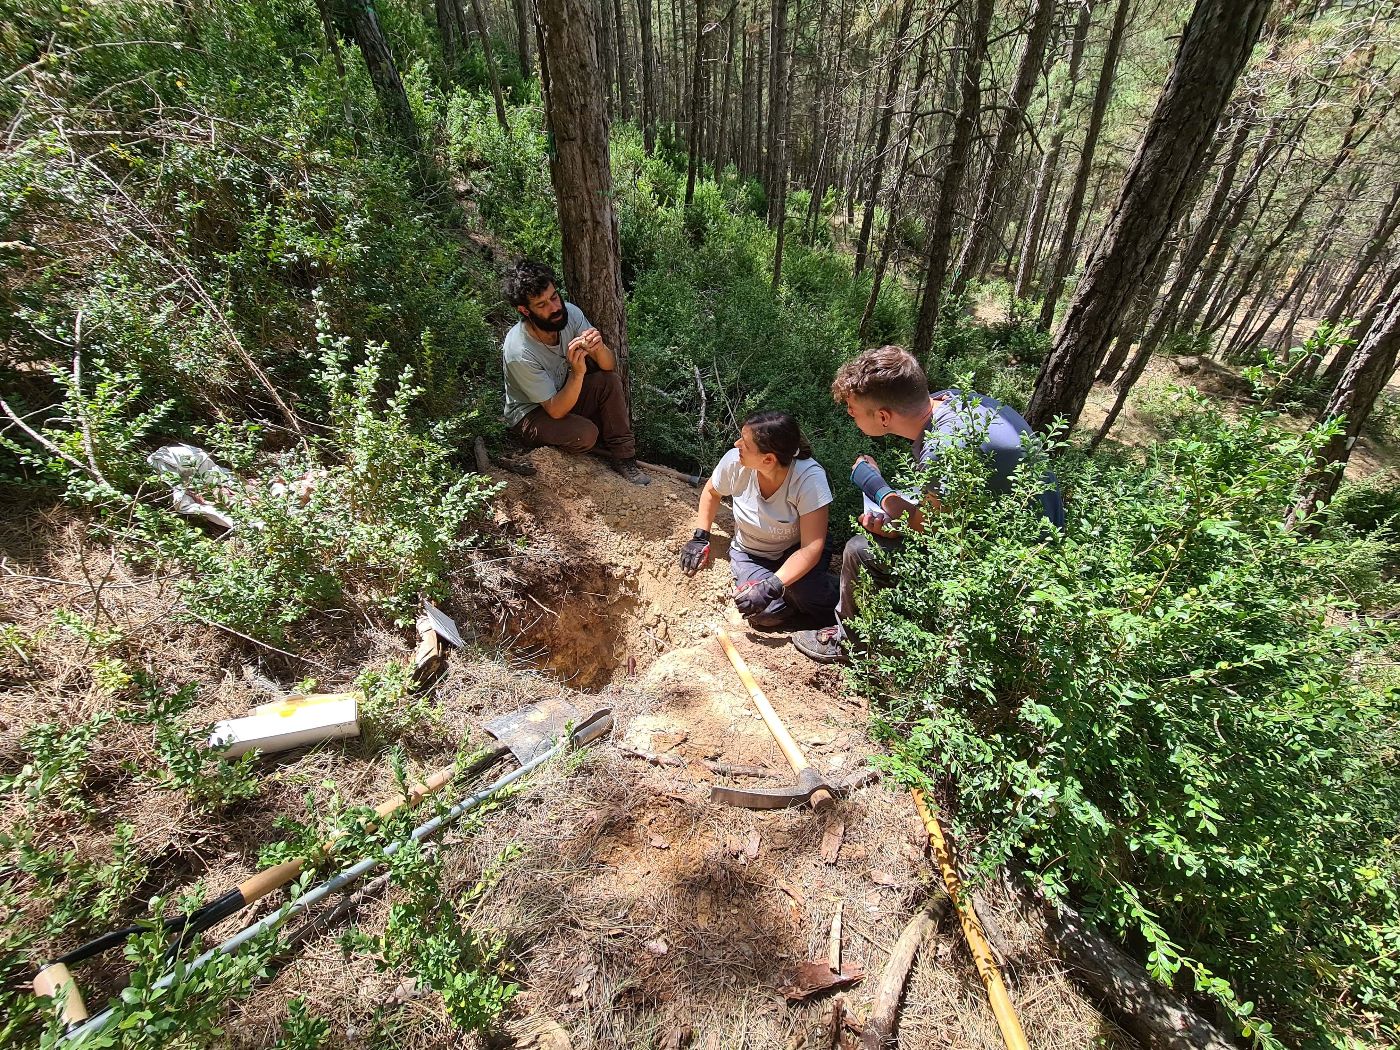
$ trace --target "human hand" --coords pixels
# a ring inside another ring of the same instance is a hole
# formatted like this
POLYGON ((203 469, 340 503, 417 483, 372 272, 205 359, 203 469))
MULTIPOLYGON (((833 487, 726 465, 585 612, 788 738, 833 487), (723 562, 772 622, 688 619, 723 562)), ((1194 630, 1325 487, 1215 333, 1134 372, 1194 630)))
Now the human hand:
POLYGON ((581 337, 571 340, 566 353, 567 360, 570 370, 575 374, 583 374, 586 370, 587 349, 581 337))
POLYGON ((858 519, 861 526, 873 534, 879 536, 888 536, 892 534, 889 528, 890 520, 889 516, 882 513, 867 512, 861 514, 858 519))
POLYGON ((785 586, 777 576, 771 576, 763 580, 750 582, 739 587, 734 596, 734 601, 740 613, 747 617, 763 612, 772 601, 782 596, 785 591, 785 586))
POLYGON ((710 536, 709 531, 697 529, 693 538, 686 543, 682 549, 680 557, 680 565, 683 570, 692 574, 698 571, 707 565, 711 559, 710 536))
POLYGON ((580 334, 578 339, 584 341, 590 355, 598 348, 603 345, 603 340, 600 332, 595 328, 589 328, 580 334))
POLYGON ((878 471, 878 465, 874 459, 868 454, 861 454, 853 461, 852 468, 853 472, 860 463, 865 463, 878 471))

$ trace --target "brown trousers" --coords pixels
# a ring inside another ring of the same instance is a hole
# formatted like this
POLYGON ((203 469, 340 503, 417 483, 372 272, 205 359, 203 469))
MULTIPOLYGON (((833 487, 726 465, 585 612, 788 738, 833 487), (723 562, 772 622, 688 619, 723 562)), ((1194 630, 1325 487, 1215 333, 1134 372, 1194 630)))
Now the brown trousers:
POLYGON ((596 370, 585 374, 578 400, 571 412, 561 419, 554 419, 541 407, 535 408, 511 429, 525 444, 554 446, 573 453, 584 453, 596 448, 607 457, 621 460, 635 458, 635 440, 630 426, 626 401, 620 378, 615 371, 596 370))

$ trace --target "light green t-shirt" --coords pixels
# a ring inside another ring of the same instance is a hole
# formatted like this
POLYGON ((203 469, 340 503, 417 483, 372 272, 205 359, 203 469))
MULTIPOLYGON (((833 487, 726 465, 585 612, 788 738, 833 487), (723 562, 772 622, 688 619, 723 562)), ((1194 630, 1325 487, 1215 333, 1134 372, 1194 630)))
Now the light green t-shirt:
POLYGON ((503 342, 503 363, 505 394, 505 424, 512 427, 543 402, 550 399, 562 389, 568 377, 567 347, 572 340, 593 326, 576 305, 566 302, 567 321, 556 346, 550 346, 539 342, 528 334, 523 317, 508 331, 503 342))
POLYGON ((832 495, 825 471, 815 459, 794 459, 782 485, 766 500, 759 491, 757 471, 740 465, 738 448, 731 448, 716 466, 709 482, 721 496, 731 496, 735 530, 734 542, 743 550, 758 557, 775 558, 800 542, 799 517, 832 503, 832 495))

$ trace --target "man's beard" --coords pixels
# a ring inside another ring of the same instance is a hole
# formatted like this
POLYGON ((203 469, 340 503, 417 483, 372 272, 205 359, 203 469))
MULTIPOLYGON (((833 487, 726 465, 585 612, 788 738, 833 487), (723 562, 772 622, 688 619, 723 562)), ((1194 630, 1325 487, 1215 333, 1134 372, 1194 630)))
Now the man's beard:
POLYGON ((552 332, 560 332, 565 328, 568 322, 568 316, 566 308, 562 308, 555 314, 542 317, 529 309, 530 318, 533 324, 542 330, 552 332))

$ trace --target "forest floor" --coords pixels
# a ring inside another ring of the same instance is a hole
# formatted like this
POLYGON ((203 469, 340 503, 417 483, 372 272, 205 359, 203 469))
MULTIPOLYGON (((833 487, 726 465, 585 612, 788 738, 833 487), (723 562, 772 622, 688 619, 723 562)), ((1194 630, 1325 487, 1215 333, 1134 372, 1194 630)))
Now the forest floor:
MULTIPOLYGON (((501 934, 520 990, 500 1047, 828 1047, 833 996, 791 1002, 784 993, 800 962, 823 957, 834 910, 843 911, 843 958, 866 975, 843 993, 853 1016, 864 1017, 894 940, 939 883, 923 852, 925 836, 907 794, 877 780, 858 788, 825 817, 804 809, 764 813, 711 804, 712 761, 784 771, 783 759, 714 636, 723 624, 813 763, 835 780, 869 766, 868 705, 845 688, 840 671, 807 662, 783 634, 752 632, 730 620, 727 511, 715 525, 715 564, 690 579, 675 564, 692 524, 697 492, 666 474, 636 489, 595 460, 542 449, 530 453, 534 477, 505 476, 495 522, 511 553, 483 553, 443 607, 462 624, 469 651, 453 654, 432 695, 433 715, 399 739, 417 771, 441 767, 491 717, 546 697, 567 697, 581 712, 610 706, 616 719, 612 739, 538 773, 506 805, 441 839, 449 894, 475 929, 501 934), (667 756, 652 765, 627 751, 667 756)), ((303 660, 292 661, 180 617, 174 578, 140 576, 63 511, 31 510, 0 529, 1 619, 44 643, 31 652, 0 650, 0 763, 22 762, 21 738, 37 712, 68 725, 112 704, 89 670, 100 657, 158 669, 162 680, 197 684, 192 724, 238 715, 314 675, 321 690, 343 690, 363 669, 409 655, 410 633, 370 628, 353 612, 303 660), (99 641, 53 627, 57 609, 70 609, 112 635, 99 641)), ((285 837, 278 818, 306 818, 306 798, 372 803, 394 791, 382 740, 364 739, 261 759, 259 796, 216 819, 201 815, 182 794, 128 773, 134 759, 151 751, 150 731, 122 725, 103 735, 90 758, 82 813, 55 807, 48 826, 84 860, 111 856, 115 824, 129 822, 149 872, 141 884, 145 895, 227 886, 255 871, 258 847, 285 837)), ((381 931, 395 892, 380 889, 303 945, 264 988, 231 1009, 228 1045, 271 1046, 293 997, 334 1023, 334 1045, 461 1046, 437 995, 339 943, 347 922, 381 931)), ((1015 900, 992 884, 977 897, 1031 1044, 1035 1048, 1131 1045, 1081 994, 1015 900)), ((947 918, 915 961, 897 1045, 995 1049, 1002 1044, 960 932, 947 918)), ((78 975, 92 1005, 121 984, 121 960, 85 963, 78 975)), ((1155 440, 1151 423, 1131 407, 1113 436, 1134 445, 1155 440)), ((1384 449, 1352 458, 1363 472, 1389 465, 1384 449)), ((1155 363, 1148 384, 1182 380, 1168 361, 1155 363)), ((214 935, 229 935, 256 913, 227 921, 214 935)), ((55 942, 35 946, 46 956, 74 946, 55 942)), ((1096 388, 1088 422, 1107 396, 1096 388)), ((1 834, 19 815, 0 812, 1 834)))
MULTIPOLYGON (((568 697, 581 712, 610 706, 616 721, 611 740, 536 773, 507 804, 440 839, 448 895, 475 929, 500 934, 520 989, 499 1047, 811 1047, 835 1045, 825 1033, 833 995, 792 1002, 783 994, 801 961, 824 957, 834 909, 843 910, 843 960, 866 975, 843 993, 854 1017, 864 1017, 894 940, 939 883, 922 850, 926 838, 908 794, 877 781, 860 787, 825 817, 804 809, 763 813, 711 804, 709 760, 785 771, 783 759, 713 635, 728 607, 727 516, 716 523, 716 563, 690 580, 675 565, 691 524, 697 492, 664 475, 638 490, 596 461, 541 449, 530 454, 537 476, 511 479, 496 506, 501 531, 528 539, 508 558, 484 557, 477 574, 498 574, 444 606, 462 624, 472 654, 454 653, 433 694, 435 715, 400 740, 416 772, 449 763, 462 740, 484 741, 483 721, 545 697, 568 697), (672 765, 649 765, 623 749, 667 755, 672 765)), ((97 656, 159 669, 162 680, 198 683, 192 724, 244 713, 312 672, 323 690, 345 689, 363 668, 408 656, 409 634, 352 627, 311 654, 319 668, 257 650, 174 615, 179 601, 170 578, 145 579, 87 540, 81 523, 58 511, 0 533, 6 584, 0 616, 46 643, 23 658, 1 655, 11 687, 0 702, 0 759, 11 764, 36 710, 64 723, 90 717, 113 703, 89 677, 97 656), (94 643, 51 628, 60 606, 103 625, 117 641, 94 643)), ((183 797, 129 771, 150 745, 149 730, 124 727, 100 738, 89 757, 82 813, 54 808, 48 826, 84 860, 109 858, 117 821, 134 824, 134 843, 151 868, 140 887, 145 895, 231 885, 257 869, 257 848, 285 837, 278 818, 307 819, 305 797, 368 804, 393 794, 393 779, 379 741, 364 739, 261 758, 259 796, 215 818, 202 815, 183 797)), ((398 892, 379 888, 302 945, 264 987, 230 1009, 227 1045, 264 1048, 276 1041, 291 998, 333 1023, 333 1046, 445 1047, 462 1045, 438 998, 402 973, 340 946, 348 922, 379 931, 398 892)), ((814 764, 835 780, 868 766, 867 705, 844 689, 839 671, 809 663, 782 636, 731 626, 731 637, 814 764)), ((999 887, 989 885, 977 899, 1033 1047, 1129 1045, 1080 995, 1031 922, 999 887)), ((947 917, 912 970, 897 1045, 997 1048, 1001 1041, 961 933, 947 917)), ((120 952, 77 968, 91 1009, 123 982, 120 952)), ((271 905, 226 920, 211 936, 227 936, 271 905)), ((34 946, 48 957, 74 945, 56 941, 34 946)), ((0 832, 19 815, 0 814, 0 832)))

